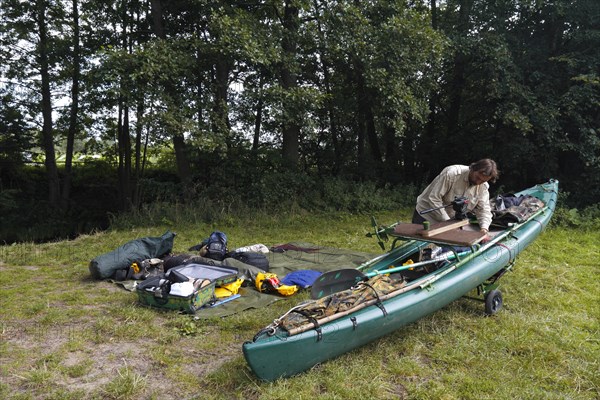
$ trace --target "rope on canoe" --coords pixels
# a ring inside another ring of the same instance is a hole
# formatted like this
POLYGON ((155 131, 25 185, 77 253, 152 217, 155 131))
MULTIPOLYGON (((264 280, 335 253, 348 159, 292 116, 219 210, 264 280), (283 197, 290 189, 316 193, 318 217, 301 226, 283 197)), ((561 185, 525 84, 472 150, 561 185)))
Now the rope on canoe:
POLYGON ((277 318, 269 325, 259 331, 253 338, 253 342, 256 342, 262 335, 266 334, 269 336, 273 336, 277 332, 277 328, 282 325, 283 319, 291 313, 305 306, 305 303, 301 303, 290 309, 285 313, 278 318, 277 318))

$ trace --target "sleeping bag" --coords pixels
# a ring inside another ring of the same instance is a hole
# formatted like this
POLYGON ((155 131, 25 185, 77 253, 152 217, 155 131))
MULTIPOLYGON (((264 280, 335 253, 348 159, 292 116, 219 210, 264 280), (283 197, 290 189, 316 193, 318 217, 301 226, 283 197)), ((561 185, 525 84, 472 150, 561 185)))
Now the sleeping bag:
POLYGON ((171 252, 173 247, 174 237, 177 235, 169 230, 160 237, 148 237, 136 239, 128 242, 116 249, 112 251, 96 257, 90 262, 89 267, 90 272, 93 278, 98 279, 106 279, 112 277, 116 271, 126 269, 134 262, 140 262, 147 259, 155 258, 159 258, 171 252))

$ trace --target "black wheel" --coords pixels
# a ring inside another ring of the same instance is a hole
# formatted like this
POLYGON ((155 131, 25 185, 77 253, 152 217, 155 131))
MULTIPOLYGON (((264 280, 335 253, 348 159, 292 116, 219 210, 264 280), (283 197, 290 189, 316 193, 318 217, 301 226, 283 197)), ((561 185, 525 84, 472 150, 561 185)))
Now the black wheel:
POLYGON ((497 290, 493 290, 486 294, 485 299, 485 313, 488 315, 492 315, 498 312, 502 307, 503 302, 502 297, 500 290, 495 289, 497 290))

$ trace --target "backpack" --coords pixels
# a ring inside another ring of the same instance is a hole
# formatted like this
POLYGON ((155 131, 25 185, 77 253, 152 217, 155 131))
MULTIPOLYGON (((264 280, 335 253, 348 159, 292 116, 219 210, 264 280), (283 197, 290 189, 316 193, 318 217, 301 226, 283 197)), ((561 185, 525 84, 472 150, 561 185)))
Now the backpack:
POLYGON ((266 255, 262 253, 250 252, 236 252, 227 253, 227 255, 225 256, 233 258, 239 261, 244 263, 258 268, 264 271, 269 272, 269 260, 266 255))
POLYGON ((227 237, 225 233, 218 231, 213 231, 210 235, 207 241, 206 246, 206 252, 205 257, 220 261, 222 261, 227 253, 227 237))

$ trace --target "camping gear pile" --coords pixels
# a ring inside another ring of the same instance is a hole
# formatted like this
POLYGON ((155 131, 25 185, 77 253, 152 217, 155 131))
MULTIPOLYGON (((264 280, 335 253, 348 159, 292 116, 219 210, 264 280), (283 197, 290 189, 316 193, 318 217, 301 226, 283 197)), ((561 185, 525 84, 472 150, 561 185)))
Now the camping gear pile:
POLYGON ((96 257, 89 264, 90 274, 97 279, 111 279, 116 281, 133 280, 139 281, 134 286, 141 304, 153 307, 179 311, 193 314, 202 307, 213 306, 238 297, 238 291, 242 285, 253 285, 260 292, 286 296, 290 296, 298 290, 298 286, 281 282, 277 275, 269 272, 269 260, 266 255, 270 250, 264 245, 258 244, 229 251, 227 245, 227 234, 216 230, 199 244, 187 250, 197 254, 172 254, 175 233, 169 231, 159 237, 149 237, 133 240, 108 253, 96 257))

